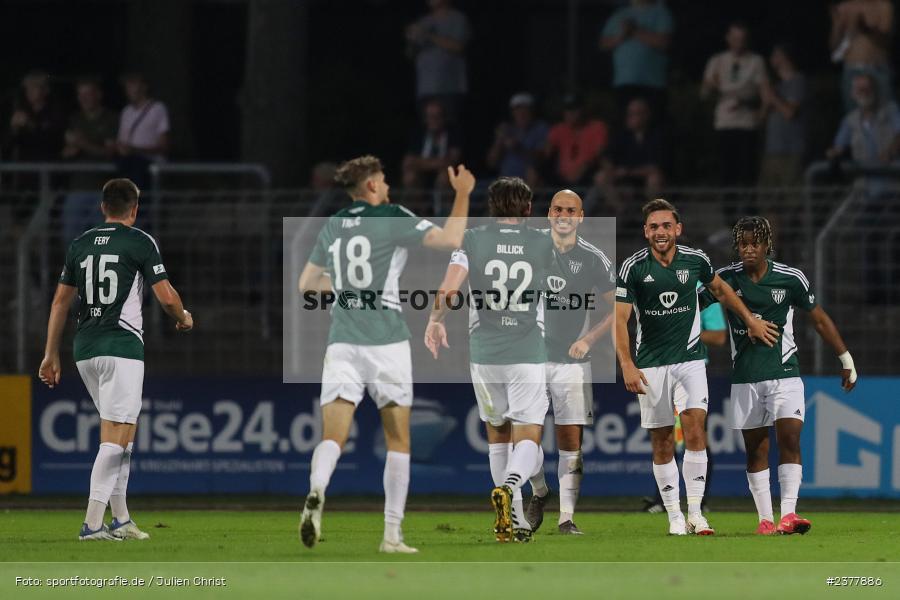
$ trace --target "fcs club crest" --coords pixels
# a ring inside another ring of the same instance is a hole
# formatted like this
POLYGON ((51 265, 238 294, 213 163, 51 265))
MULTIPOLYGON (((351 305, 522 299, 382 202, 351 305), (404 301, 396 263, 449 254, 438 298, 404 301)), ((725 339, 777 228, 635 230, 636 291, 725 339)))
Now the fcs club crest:
POLYGON ((566 284, 566 280, 564 278, 556 276, 547 276, 547 284, 550 289, 553 293, 558 293, 565 288, 566 284))
POLYGON ((786 296, 786 289, 779 289, 771 289, 771 294, 772 298, 776 304, 781 304, 786 296))
POLYGON ((662 305, 667 309, 672 307, 676 303, 678 299, 678 293, 673 291, 667 291, 659 294, 659 300, 662 305))
POLYGON ((676 272, 676 276, 678 280, 682 285, 686 284, 689 278, 690 274, 689 270, 685 269, 678 269, 676 272))

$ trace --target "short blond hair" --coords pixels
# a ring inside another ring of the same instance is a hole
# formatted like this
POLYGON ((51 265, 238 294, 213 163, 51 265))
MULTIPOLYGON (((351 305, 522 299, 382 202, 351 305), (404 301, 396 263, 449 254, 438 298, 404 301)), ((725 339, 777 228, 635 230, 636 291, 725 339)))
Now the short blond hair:
POLYGON ((359 186, 370 177, 379 173, 383 172, 383 166, 380 159, 372 155, 365 155, 347 161, 338 166, 334 176, 335 182, 346 190, 351 191, 358 189, 359 186))

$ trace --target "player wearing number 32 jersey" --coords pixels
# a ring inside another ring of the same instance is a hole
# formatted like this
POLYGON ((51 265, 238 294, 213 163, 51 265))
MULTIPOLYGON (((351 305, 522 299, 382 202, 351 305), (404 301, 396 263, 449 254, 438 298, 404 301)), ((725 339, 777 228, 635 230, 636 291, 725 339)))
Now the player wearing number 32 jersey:
POLYGON ((460 244, 465 229, 470 195, 476 180, 462 164, 457 170, 448 167, 450 181, 456 192, 452 211, 443 229, 399 206, 391 204, 381 162, 371 155, 350 160, 339 167, 335 180, 349 192, 353 203, 327 220, 299 280, 300 292, 333 293, 336 297, 324 362, 320 399, 323 417, 323 438, 314 451, 310 471, 310 490, 303 508, 299 530, 301 541, 310 549, 319 541, 325 492, 349 433, 355 411, 367 390, 379 409, 384 428, 387 451, 384 478, 385 491, 384 538, 379 551, 390 553, 412 553, 418 551, 404 544, 401 531, 409 480, 410 458, 409 419, 413 396, 409 331, 401 312, 399 279, 405 265, 409 247, 422 246, 450 251, 460 244))
POLYGON ((51 310, 45 355, 39 370, 40 379, 52 388, 60 381, 59 347, 69 308, 76 295, 80 301, 77 330, 74 341, 74 357, 79 372, 100 415, 100 446, 91 472, 89 504, 79 540, 148 539, 149 535, 139 530, 129 515, 125 500, 136 424, 141 407, 144 363, 142 304, 145 284, 149 284, 165 310, 176 321, 178 330, 187 331, 193 327, 193 318, 183 307, 179 295, 170 284, 155 239, 133 226, 137 215, 139 190, 129 179, 113 179, 103 187, 101 207, 106 222, 85 232, 70 244, 51 310), (114 518, 109 526, 102 524, 107 502, 114 518))
POLYGON ((489 186, 488 201, 492 223, 466 231, 461 247, 453 254, 425 333, 425 343, 437 360, 441 346, 448 347, 444 320, 453 301, 468 278, 469 285, 470 372, 481 420, 486 423, 491 473, 496 487, 490 496, 496 512, 494 529, 497 541, 530 541, 533 530, 525 517, 522 505, 521 486, 538 471, 543 462, 543 453, 540 448, 541 433, 548 406, 544 366, 546 355, 543 333, 543 306, 541 294, 553 263, 553 243, 550 237, 524 224, 531 211, 532 192, 522 179, 502 177, 489 186))
POLYGON ((714 533, 701 512, 707 462, 704 422, 709 401, 705 366, 706 350, 700 337, 701 327, 697 282, 705 285, 720 302, 738 315, 747 326, 750 336, 772 346, 778 328, 753 316, 729 286, 715 273, 707 256, 702 251, 675 244, 683 229, 678 213, 669 202, 657 198, 643 207, 644 231, 649 247, 635 253, 621 264, 616 291, 616 349, 627 390, 638 394, 642 427, 649 429, 653 454, 653 472, 670 521, 669 534, 684 535, 689 532, 705 536, 714 533), (679 385, 687 395, 680 417, 685 438, 685 450, 682 470, 688 502, 688 519, 686 523, 680 508, 678 470, 674 457, 674 393, 679 385), (632 358, 627 324, 633 310, 637 319, 636 360, 632 358))

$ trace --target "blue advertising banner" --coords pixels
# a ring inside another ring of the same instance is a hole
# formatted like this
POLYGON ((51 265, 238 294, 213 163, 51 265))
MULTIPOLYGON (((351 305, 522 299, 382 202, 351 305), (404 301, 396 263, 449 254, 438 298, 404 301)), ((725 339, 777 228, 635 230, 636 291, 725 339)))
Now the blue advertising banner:
MULTIPOLYGON (((145 382, 143 410, 139 419, 129 491, 135 493, 307 493, 310 455, 321 436, 318 385, 282 384, 279 380, 246 378, 150 379, 145 382)), ((412 417, 412 465, 411 493, 483 493, 491 485, 484 428, 479 419, 470 385, 418 385, 416 395, 412 417)), ((99 417, 78 377, 67 377, 54 391, 36 385, 33 404, 33 489, 35 493, 87 493, 91 467, 98 443, 99 417)), ((595 424, 584 432, 584 495, 647 495, 653 492, 649 437, 639 426, 639 406, 621 384, 595 385, 595 424)), ((377 411, 367 399, 359 408, 349 440, 328 493, 381 493, 385 446, 377 411)), ((709 445, 715 459, 711 493, 718 495, 743 495, 747 494, 741 434, 730 429, 731 405, 727 378, 710 379, 709 445)), ((543 441, 548 479, 554 483, 557 454, 552 427, 547 427, 543 441)))
POLYGON ((806 422, 801 443, 805 463, 802 493, 808 496, 829 497, 840 496, 900 498, 900 402, 897 378, 861 378, 856 388, 848 395, 841 389, 837 378, 804 377, 807 402, 806 422))

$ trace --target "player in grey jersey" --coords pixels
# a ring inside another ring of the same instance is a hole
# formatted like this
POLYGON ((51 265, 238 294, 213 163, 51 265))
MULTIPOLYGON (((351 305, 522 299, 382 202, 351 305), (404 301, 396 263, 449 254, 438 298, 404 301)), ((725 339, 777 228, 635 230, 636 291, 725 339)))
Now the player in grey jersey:
POLYGON ((493 222, 466 231, 462 245, 452 256, 426 330, 424 342, 437 360, 440 347, 448 347, 444 320, 449 311, 448 299, 457 295, 468 278, 470 289, 470 370, 480 417, 486 425, 491 473, 495 484, 491 497, 496 513, 494 530, 497 542, 530 541, 533 533, 522 508, 521 486, 536 473, 543 461, 543 453, 540 448, 541 433, 548 406, 544 368, 546 353, 543 334, 543 308, 540 293, 553 262, 553 245, 550 237, 524 224, 531 211, 532 191, 520 178, 501 177, 489 186, 488 203, 493 222))
POLYGON ((148 539, 149 535, 139 529, 130 517, 125 500, 136 424, 141 407, 144 366, 142 311, 144 284, 148 283, 165 311, 175 320, 177 331, 189 331, 193 326, 192 316, 183 307, 180 297, 170 283, 155 240, 145 232, 133 227, 138 211, 139 189, 129 179, 113 179, 103 186, 101 206, 106 222, 85 232, 71 243, 51 308, 45 354, 39 370, 39 378, 51 388, 59 383, 61 374, 59 348, 69 309, 77 294, 80 300, 77 331, 74 342, 74 356, 78 370, 100 415, 100 446, 91 472, 89 501, 85 521, 79 535, 80 540, 148 539), (109 528, 102 522, 108 502, 114 518, 109 528))
MULTIPOLYGON (((545 324, 548 359, 546 365, 547 393, 552 404, 558 450, 559 513, 558 530, 561 534, 578 535, 582 533, 573 520, 583 472, 582 442, 584 425, 593 425, 593 404, 591 360, 590 351, 599 339, 609 334, 614 314, 608 309, 606 317, 592 322, 592 314, 603 314, 588 308, 589 304, 597 308, 614 306, 615 269, 607 255, 578 234, 578 228, 584 218, 581 198, 572 190, 560 190, 551 199, 548 215, 551 228, 547 232, 554 242, 554 264, 545 294, 545 324), (591 299, 594 293, 603 297, 602 302, 591 299)), ((526 510, 526 518, 536 531, 543 519, 543 510, 550 493, 542 466, 538 473, 530 479, 533 493, 526 510)))
POLYGON ((378 551, 389 553, 414 553, 418 551, 404 543, 401 530, 409 482, 410 460, 410 415, 413 398, 409 332, 397 299, 388 291, 397 290, 409 247, 423 246, 448 251, 459 246, 466 226, 470 195, 476 178, 462 165, 448 168, 449 180, 456 192, 453 207, 444 229, 414 215, 411 211, 391 203, 381 161, 372 155, 349 160, 339 167, 335 179, 349 192, 353 202, 326 221, 298 283, 301 292, 311 291, 359 294, 381 292, 379 310, 355 310, 349 302, 346 310, 338 304, 333 311, 323 369, 321 395, 323 435, 312 456, 310 471, 310 489, 300 518, 299 535, 303 544, 311 548, 319 541, 325 493, 350 432, 355 411, 367 390, 380 411, 387 449, 384 476, 385 499, 383 540, 378 551))

